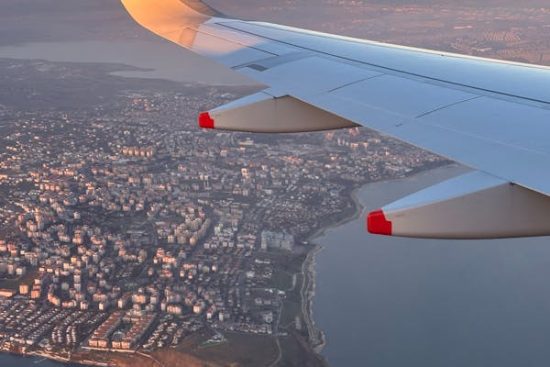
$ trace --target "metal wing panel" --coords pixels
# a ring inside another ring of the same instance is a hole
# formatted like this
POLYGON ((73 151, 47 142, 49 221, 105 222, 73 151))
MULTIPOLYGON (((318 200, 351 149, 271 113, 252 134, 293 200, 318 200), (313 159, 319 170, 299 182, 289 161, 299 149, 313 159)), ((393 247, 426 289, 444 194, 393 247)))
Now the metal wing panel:
POLYGON ((254 48, 268 53, 272 55, 284 55, 293 52, 301 51, 301 48, 296 47, 278 42, 267 42, 264 38, 232 29, 217 23, 220 19, 215 18, 197 28, 198 32, 209 34, 240 45, 244 47, 254 48))
POLYGON ((484 172, 543 194, 550 195, 550 171, 543 168, 548 166, 549 155, 525 150, 516 146, 505 145, 485 137, 470 134, 462 131, 452 130, 420 121, 416 124, 406 124, 388 133, 399 139, 407 141, 415 145, 434 152, 484 172))
POLYGON ((462 104, 443 109, 426 116, 422 119, 426 123, 462 133, 466 135, 483 137, 487 140, 498 142, 504 146, 515 147, 528 151, 547 155, 550 151, 550 142, 548 138, 550 119, 550 110, 541 108, 484 97, 474 100, 468 101, 462 104))
POLYGON ((413 80, 387 75, 381 75, 381 76, 343 87, 329 94, 343 100, 349 100, 358 101, 366 106, 394 113, 401 116, 407 120, 447 106, 478 97, 477 95, 449 88, 446 88, 413 80))
POLYGON ((337 89, 347 85, 372 78, 382 74, 375 72, 344 63, 318 56, 310 56, 297 60, 278 64, 263 71, 250 71, 247 75, 267 85, 279 88, 290 94, 295 93, 318 94, 337 89))
POLYGON ((242 64, 264 59, 274 55, 256 48, 246 47, 237 42, 228 41, 224 38, 199 31, 195 35, 194 44, 192 48, 193 51, 202 55, 214 59, 219 62, 230 67, 238 66, 242 64))
POLYGON ((273 42, 280 42, 307 50, 365 64, 370 67, 382 69, 384 73, 404 73, 414 77, 421 77, 435 82, 440 81, 458 86, 474 88, 482 92, 496 93, 550 103, 550 68, 540 66, 486 59, 385 44, 325 34, 265 23, 242 22, 222 23, 228 27, 261 37, 273 42))

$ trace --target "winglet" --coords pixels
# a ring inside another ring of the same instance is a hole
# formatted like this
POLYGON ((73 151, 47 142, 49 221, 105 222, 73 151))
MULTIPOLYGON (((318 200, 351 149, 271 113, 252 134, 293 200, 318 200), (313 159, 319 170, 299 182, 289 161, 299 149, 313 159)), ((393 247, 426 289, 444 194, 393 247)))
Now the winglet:
POLYGON ((199 26, 207 22, 214 17, 225 17, 222 13, 211 7, 199 0, 120 0, 134 20, 145 28, 160 36, 180 45, 187 48, 192 47, 199 26))

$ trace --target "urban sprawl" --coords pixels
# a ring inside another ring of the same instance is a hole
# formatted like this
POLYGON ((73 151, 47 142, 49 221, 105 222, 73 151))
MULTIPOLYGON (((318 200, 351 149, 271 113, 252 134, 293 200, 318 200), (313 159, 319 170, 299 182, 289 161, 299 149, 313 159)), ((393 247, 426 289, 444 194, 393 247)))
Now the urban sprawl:
MULTIPOLYGON (((76 86, 84 81, 88 72, 84 66, 2 60, 2 85, 13 86, 8 92, 28 108, 9 103, 0 106, 1 139, 0 156, 0 288, 0 348, 19 353, 37 351, 65 357, 79 350, 134 352, 176 347, 187 338, 208 330, 206 343, 223 343, 225 333, 284 336, 293 331, 307 336, 311 329, 301 308, 292 310, 284 305, 305 279, 288 264, 297 258, 302 263, 312 247, 307 237, 354 207, 350 192, 366 182, 403 176, 428 165, 441 165, 444 160, 359 129, 311 134, 271 136, 202 131, 195 126, 196 113, 239 97, 236 91, 170 84, 166 89, 115 86, 103 92, 100 85, 78 89, 65 98, 82 98, 87 108, 67 108, 48 103, 48 92, 40 87, 40 81, 70 79, 76 86), (33 87, 18 81, 32 79, 33 87)), ((116 78, 100 70, 92 74, 96 83, 116 78)))

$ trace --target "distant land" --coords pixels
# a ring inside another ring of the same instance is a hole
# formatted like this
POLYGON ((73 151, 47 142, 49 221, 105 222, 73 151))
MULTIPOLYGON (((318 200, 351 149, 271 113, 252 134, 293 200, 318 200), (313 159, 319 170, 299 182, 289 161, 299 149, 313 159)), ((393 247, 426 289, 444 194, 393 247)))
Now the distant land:
MULTIPOLYGON (((211 0, 210 4, 229 14, 248 19, 278 22, 283 24, 379 41, 431 48, 461 53, 549 64, 550 45, 547 37, 550 27, 550 10, 546 0, 529 0, 518 2, 513 0, 455 1, 443 0, 404 1, 306 0, 291 0, 283 2, 263 0, 245 0, 233 1, 211 0)), ((118 0, 96 0, 92 2, 81 0, 7 0, 2 2, 2 11, 0 15, 0 46, 42 42, 125 41, 164 42, 134 24, 122 9, 118 0)))

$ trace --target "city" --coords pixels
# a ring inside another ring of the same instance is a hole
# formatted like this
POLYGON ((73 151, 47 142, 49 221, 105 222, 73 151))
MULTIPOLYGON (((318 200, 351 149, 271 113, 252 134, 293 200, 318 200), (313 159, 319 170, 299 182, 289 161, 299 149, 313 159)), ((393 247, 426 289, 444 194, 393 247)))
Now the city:
MULTIPOLYGON (((402 177, 422 169, 446 164, 445 160, 358 129, 312 134, 271 136, 204 132, 196 128, 196 115, 202 109, 220 105, 246 92, 245 88, 184 87, 174 82, 127 80, 107 74, 121 66, 88 66, 37 61, 1 60, 3 85, 9 86, 0 114, 3 142, 0 156, 1 198, 0 285, 1 348, 5 351, 108 366, 121 362, 116 355, 151 356, 161 359, 169 349, 203 358, 199 349, 231 343, 232 335, 243 335, 265 341, 267 353, 257 350, 255 358, 289 358, 295 363, 301 362, 287 346, 301 340, 323 343, 305 308, 312 291, 309 270, 303 266, 315 247, 307 241, 315 231, 357 211, 349 193, 366 182, 402 177), (24 102, 25 108, 9 103, 10 99, 24 102), (85 80, 92 80, 85 89, 77 87, 85 80), (51 103, 51 94, 62 103, 51 103)), ((300 344, 311 351, 300 358, 317 359, 308 343, 300 344)))

